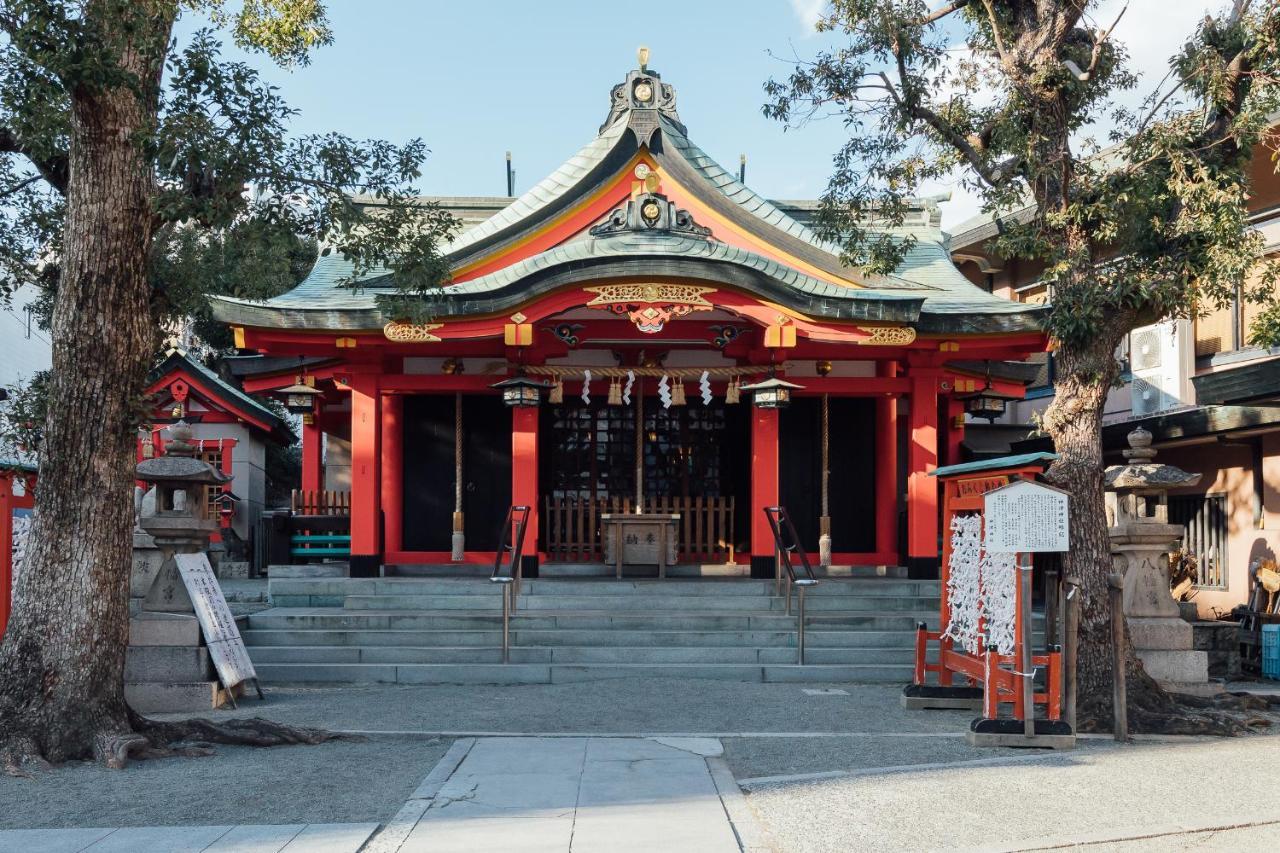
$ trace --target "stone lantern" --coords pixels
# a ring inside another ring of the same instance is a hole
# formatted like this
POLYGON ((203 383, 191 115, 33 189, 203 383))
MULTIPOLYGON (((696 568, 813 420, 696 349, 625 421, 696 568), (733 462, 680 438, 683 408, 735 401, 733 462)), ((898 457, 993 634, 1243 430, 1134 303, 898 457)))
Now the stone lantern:
POLYGON ((144 597, 143 610, 178 612, 193 612, 172 557, 178 553, 197 553, 207 549, 211 535, 219 527, 219 520, 208 512, 204 499, 204 487, 225 485, 232 478, 195 456, 196 448, 190 443, 191 431, 187 423, 181 421, 170 428, 171 439, 165 447, 164 455, 144 460, 136 466, 136 478, 152 486, 139 510, 139 527, 154 545, 160 559, 147 561, 155 568, 139 578, 137 560, 132 594, 144 597))
POLYGON ((181 421, 170 428, 171 439, 162 456, 145 459, 136 466, 136 477, 151 487, 137 502, 138 524, 134 534, 134 558, 130 586, 130 640, 125 671, 125 695, 132 708, 141 712, 204 710, 220 706, 227 698, 214 673, 208 649, 203 645, 200 625, 174 555, 204 552, 220 522, 207 510, 203 489, 228 483, 232 478, 196 457, 189 426, 181 421))
POLYGON ((1108 495, 1109 534, 1114 569, 1124 577, 1123 604, 1133 644, 1148 673, 1161 683, 1186 689, 1207 684, 1207 652, 1193 650, 1193 627, 1181 618, 1179 609, 1170 591, 1167 553, 1176 549, 1185 532, 1184 526, 1168 523, 1167 498, 1168 489, 1197 485, 1202 475, 1189 473, 1174 466, 1155 462, 1151 433, 1140 427, 1128 434, 1129 449, 1123 452, 1127 463, 1106 468, 1104 479, 1108 495))

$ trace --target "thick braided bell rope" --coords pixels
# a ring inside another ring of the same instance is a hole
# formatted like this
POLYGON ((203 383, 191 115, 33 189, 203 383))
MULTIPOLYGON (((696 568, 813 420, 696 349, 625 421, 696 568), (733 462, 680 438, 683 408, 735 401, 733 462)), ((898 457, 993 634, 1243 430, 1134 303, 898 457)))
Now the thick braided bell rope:
POLYGON ((943 635, 968 652, 977 654, 982 599, 980 585, 980 572, 982 516, 975 514, 954 514, 951 525, 951 551, 949 556, 947 589, 950 614, 943 635))
POLYGON ((986 644, 1002 655, 1014 654, 1016 633, 1018 568, 1015 553, 985 553, 981 562, 981 604, 987 631, 986 644))

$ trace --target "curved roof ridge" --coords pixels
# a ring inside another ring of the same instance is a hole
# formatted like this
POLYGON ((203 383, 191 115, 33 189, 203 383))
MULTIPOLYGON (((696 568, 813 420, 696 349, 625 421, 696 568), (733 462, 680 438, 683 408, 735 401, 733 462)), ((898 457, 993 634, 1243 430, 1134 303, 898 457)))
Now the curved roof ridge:
POLYGON ((448 285, 443 290, 443 295, 483 293, 514 283, 529 274, 549 267, 590 258, 632 255, 674 255, 720 261, 751 267, 802 291, 827 297, 846 299, 875 296, 884 290, 934 290, 927 286, 921 287, 906 281, 901 287, 856 289, 834 285, 752 251, 719 241, 671 233, 624 232, 601 237, 596 237, 560 244, 516 263, 464 282, 448 285))
POLYGON ((491 237, 542 209, 571 190, 614 149, 627 130, 627 119, 623 114, 550 174, 518 197, 509 205, 482 222, 460 234, 442 249, 445 256, 459 253, 484 239, 491 237))
POLYGON ((664 139, 670 139, 686 161, 722 193, 752 215, 769 225, 785 232, 838 259, 841 253, 838 246, 822 239, 810 228, 740 181, 683 133, 667 117, 660 117, 664 139))

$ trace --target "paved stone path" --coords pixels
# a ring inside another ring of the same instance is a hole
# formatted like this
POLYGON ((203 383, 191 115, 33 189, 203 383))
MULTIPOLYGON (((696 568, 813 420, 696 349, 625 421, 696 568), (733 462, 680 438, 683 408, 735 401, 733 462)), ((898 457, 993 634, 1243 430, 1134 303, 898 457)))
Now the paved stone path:
POLYGON ((0 831, 0 853, 127 853, 357 853, 378 827, 376 823, 326 824, 140 827, 14 830, 0 831))
POLYGON ((714 853, 738 853, 741 849, 726 810, 734 811, 737 787, 716 778, 708 761, 718 762, 722 746, 711 738, 503 737, 459 740, 393 821, 366 849, 380 853, 433 853, 489 851, 579 853, 646 851, 714 853))

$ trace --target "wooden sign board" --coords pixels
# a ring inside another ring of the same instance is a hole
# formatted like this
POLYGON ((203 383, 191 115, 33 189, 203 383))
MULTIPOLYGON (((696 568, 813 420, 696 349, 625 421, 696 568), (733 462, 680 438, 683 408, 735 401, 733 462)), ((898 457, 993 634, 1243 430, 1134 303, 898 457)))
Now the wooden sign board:
POLYGON ((220 680, 228 690, 245 681, 256 680, 257 676, 235 622, 206 554, 195 553, 191 554, 175 554, 174 558, 202 629, 210 655, 220 680))
POLYGON ((1069 550, 1069 508, 1067 492, 1028 480, 1019 480, 984 493, 984 549, 992 553, 1019 553, 1064 552, 1069 550))

